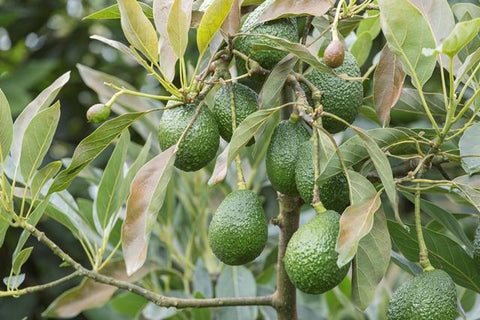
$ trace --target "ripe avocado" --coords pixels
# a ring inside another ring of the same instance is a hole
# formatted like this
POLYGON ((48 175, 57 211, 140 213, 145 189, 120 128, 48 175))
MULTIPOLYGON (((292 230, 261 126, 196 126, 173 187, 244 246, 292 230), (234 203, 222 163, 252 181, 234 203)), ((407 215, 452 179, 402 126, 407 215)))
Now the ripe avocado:
MULTIPOLYGON (((292 42, 298 42, 298 37, 297 24, 295 19, 289 18, 269 21, 256 25, 255 24, 257 20, 265 10, 267 10, 272 1, 266 1, 258 7, 247 17, 240 30, 241 33, 258 34, 263 34, 283 38, 292 42)), ((257 62, 263 67, 267 69, 271 69, 282 59, 287 55, 287 52, 273 49, 253 49, 253 45, 266 45, 276 47, 275 43, 268 39, 258 36, 238 36, 234 43, 234 48, 248 56, 257 62)), ((245 73, 245 62, 237 58, 237 67, 240 73, 245 73)))
MULTIPOLYGON (((205 105, 201 110, 197 118, 189 130, 180 144, 176 157, 175 166, 180 169, 186 171, 195 171, 200 169, 207 165, 216 155, 219 145, 219 132, 217 124, 211 111, 205 105)), ((191 104, 186 104, 170 109, 165 110, 159 124, 159 140, 162 151, 177 143, 184 130, 188 125, 194 116, 197 105, 191 104)))
POLYGON ((337 286, 345 277, 349 269, 350 263, 340 268, 337 265, 338 254, 335 250, 337 238, 339 231, 339 224, 340 216, 337 212, 329 210, 318 214, 307 223, 303 225, 294 233, 287 246, 286 252, 284 257, 285 269, 292 283, 301 291, 312 294, 318 294, 323 293, 337 286))
POLYGON ((238 83, 229 83, 223 85, 216 93, 213 113, 217 121, 221 137, 228 142, 229 142, 232 136, 232 115, 231 106, 232 98, 235 106, 236 126, 237 126, 249 115, 257 110, 257 101, 258 97, 257 93, 245 85, 238 83), (230 89, 233 93, 233 98, 232 95, 230 89))
MULTIPOLYGON (((324 73, 316 69, 304 76, 321 91, 322 95, 320 101, 326 111, 340 117, 349 123, 353 123, 358 113, 363 101, 363 87, 361 81, 346 80, 334 75, 324 73)), ((344 59, 343 64, 334 70, 335 75, 345 74, 351 77, 361 77, 360 69, 352 53, 346 52, 344 59)), ((338 121, 328 117, 323 117, 323 125, 325 129, 331 133, 336 133, 345 130, 348 126, 338 121)), ((307 92, 307 96, 311 96, 310 90, 303 85, 304 90, 307 92)))
POLYGON ((247 190, 236 190, 228 195, 223 201, 217 209, 210 224, 208 236, 210 247, 217 258, 226 264, 231 265, 241 265, 251 261, 258 257, 263 250, 266 243, 268 234, 267 221, 260 201, 258 197, 253 191, 247 190))
POLYGON ((275 190, 287 195, 294 196, 299 194, 295 182, 295 166, 297 159, 298 151, 301 144, 309 139, 310 135, 300 122, 294 123, 289 120, 283 120, 276 127, 272 136, 266 155, 266 164, 267 174, 272 185, 275 190))
MULTIPOLYGON (((305 142, 299 147, 298 158, 295 168, 295 179, 297 188, 300 195, 305 202, 310 204, 313 198, 314 178, 314 170, 313 145, 311 140, 305 142)), ((319 189, 320 200, 326 209, 333 210, 342 213, 350 204, 349 191, 348 182, 343 172, 342 172, 321 182, 319 189)))
POLYGON ((455 284, 450 276, 445 271, 438 269, 430 271, 426 271, 405 283, 393 293, 388 309, 387 315, 387 319, 392 320, 409 320, 413 319, 420 320, 454 320, 457 315, 457 301, 455 284))

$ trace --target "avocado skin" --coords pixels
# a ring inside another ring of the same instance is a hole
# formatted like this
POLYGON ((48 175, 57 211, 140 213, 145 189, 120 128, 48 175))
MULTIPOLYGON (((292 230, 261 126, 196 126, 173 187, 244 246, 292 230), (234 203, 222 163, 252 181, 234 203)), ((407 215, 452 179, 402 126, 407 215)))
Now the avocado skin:
POLYGON ((278 124, 273 133, 266 154, 266 168, 268 177, 272 185, 275 190, 284 194, 292 196, 298 195, 298 192, 295 181, 295 166, 297 161, 298 151, 301 144, 309 139, 310 135, 300 122, 294 123, 288 120, 283 120, 278 124))
MULTIPOLYGON (((219 145, 219 132, 217 124, 211 111, 205 105, 201 110, 197 118, 183 139, 179 146, 174 165, 178 168, 185 171, 195 171, 200 169, 207 165, 216 155, 219 145)), ((182 133, 194 116, 197 105, 191 104, 186 104, 170 109, 165 110, 159 124, 159 142, 162 149, 165 150, 175 144, 176 144, 182 133)))
MULTIPOLYGON (((258 97, 257 93, 245 85, 238 83, 231 83, 229 84, 224 84, 217 92, 215 98, 215 103, 213 109, 213 113, 217 121, 221 137, 228 142, 230 141, 233 133, 232 128, 231 96, 229 87, 232 86, 233 97, 234 105, 235 105, 236 125, 237 127, 249 115, 258 110, 258 103, 257 101, 258 97)), ((253 143, 252 139, 249 144, 253 143)))
MULTIPOLYGON (((327 74, 315 69, 304 77, 308 80, 320 90, 322 94, 320 101, 325 111, 333 114, 341 118, 351 124, 355 120, 363 101, 363 86, 361 81, 352 81, 343 79, 331 74, 327 74)), ((332 71, 337 75, 345 74, 351 77, 361 77, 360 69, 352 53, 346 52, 343 64, 332 71)), ((324 128, 331 133, 337 133, 345 130, 347 126, 341 122, 326 116, 322 118, 324 128)), ((310 90, 304 85, 302 85, 307 94, 310 103, 313 103, 310 90)))
POLYGON ((480 225, 479 225, 476 230, 473 244, 473 257, 476 264, 479 269, 480 267, 480 225))
POLYGON ((392 296, 387 313, 387 319, 392 320, 409 320, 413 319, 420 320, 454 320, 457 315, 457 301, 455 284, 450 276, 445 271, 438 269, 431 271, 426 271, 410 280, 397 289, 392 296))
POLYGON ((258 197, 253 191, 247 190, 236 190, 229 194, 220 205, 214 215, 209 227, 208 237, 210 246, 216 257, 224 263, 230 265, 241 265, 251 261, 260 255, 264 248, 267 240, 268 232, 267 221, 260 201, 258 197))
POLYGON ((338 254, 335 250, 339 229, 339 224, 340 216, 337 212, 329 210, 322 213, 318 214, 308 222, 300 227, 293 235, 288 244, 284 259, 285 269, 292 283, 300 290, 306 293, 313 294, 318 294, 323 293, 337 286, 345 277, 349 269, 350 263, 340 268, 337 265, 338 254))
MULTIPOLYGON (((310 140, 303 143, 300 147, 298 153, 298 159, 295 168, 295 180, 298 191, 301 197, 306 203, 310 204, 313 199, 314 177, 313 148, 312 140, 311 142, 310 140)), ((320 200, 326 209, 333 210, 342 213, 350 204, 349 191, 348 182, 344 173, 343 172, 322 181, 319 187, 319 192, 320 200)))
MULTIPOLYGON (((258 19, 262 14, 275 1, 267 0, 250 13, 240 28, 240 33, 263 34, 283 38, 292 42, 298 42, 299 39, 296 20, 292 18, 281 19, 269 21, 256 25, 255 24, 258 19)), ((271 69, 282 59, 287 55, 287 52, 273 49, 257 50, 253 50, 253 45, 266 45, 276 47, 275 43, 268 39, 258 36, 238 36, 234 43, 234 48, 238 50, 257 62, 263 67, 267 69, 271 69)), ((246 73, 245 62, 237 57, 237 68, 240 74, 246 73)), ((260 80, 260 76, 255 80, 260 80)))

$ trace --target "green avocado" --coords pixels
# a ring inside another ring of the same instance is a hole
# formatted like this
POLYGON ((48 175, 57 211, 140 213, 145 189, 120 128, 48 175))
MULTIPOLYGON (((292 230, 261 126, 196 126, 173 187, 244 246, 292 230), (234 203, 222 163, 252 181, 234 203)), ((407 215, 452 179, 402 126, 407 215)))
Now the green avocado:
MULTIPOLYGON (((269 21, 256 25, 256 21, 273 1, 266 1, 258 7, 247 17, 240 30, 241 33, 257 34, 261 34, 273 36, 285 39, 291 42, 298 42, 299 38, 297 28, 297 23, 295 19, 289 18, 269 21)), ((271 69, 282 59, 287 55, 287 52, 274 49, 254 49, 254 45, 263 45, 276 47, 275 42, 260 36, 238 36, 234 43, 234 48, 246 55, 257 62, 263 67, 267 69, 271 69)), ((245 63, 242 59, 237 59, 237 67, 240 73, 246 73, 245 63)))
MULTIPOLYGON (((219 132, 217 124, 211 111, 205 105, 201 110, 197 118, 186 134, 180 145, 176 156, 175 165, 178 168, 185 171, 195 171, 200 169, 207 165, 216 155, 219 145, 219 132)), ((159 124, 159 142, 163 151, 177 143, 183 132, 194 116, 197 105, 191 104, 186 104, 170 109, 165 110, 159 124)))
MULTIPOLYGON (((297 188, 300 195, 305 202, 309 204, 313 201, 314 175, 314 169, 313 146, 312 141, 308 140, 301 145, 298 152, 298 159, 295 168, 295 179, 297 188)), ((350 204, 348 181, 344 173, 343 172, 322 181, 319 187, 319 193, 320 199, 325 208, 331 210, 342 213, 350 204)))
MULTIPOLYGON (((336 75, 346 74, 351 77, 361 77, 360 69, 352 53, 346 52, 344 60, 342 65, 332 71, 336 74, 327 74, 315 69, 304 77, 321 91, 322 95, 320 101, 325 111, 333 114, 341 118, 351 124, 355 119, 363 102, 363 86, 361 81, 347 80, 341 78, 336 75)), ((331 133, 336 133, 345 130, 348 126, 334 119, 327 117, 322 118, 324 128, 331 133)), ((304 85, 302 85, 309 98, 311 97, 311 91, 304 85)))
POLYGON ((473 244, 473 257, 478 268, 480 268, 480 225, 479 225, 476 230, 473 244))
POLYGON ((273 133, 266 155, 266 167, 268 177, 272 185, 275 190, 284 194, 292 196, 298 195, 295 179, 295 165, 297 161, 297 157, 299 148, 302 143, 308 140, 310 136, 307 130, 302 126, 301 122, 294 123, 289 120, 283 120, 278 124, 273 133))
POLYGON ((213 109, 213 113, 217 121, 221 137, 228 142, 229 142, 232 136, 232 116, 231 103, 234 102, 236 113, 235 111, 236 119, 236 126, 238 126, 246 117, 254 112, 258 109, 257 104, 258 96, 256 92, 244 85, 239 83, 229 83, 223 85, 217 92, 215 98, 215 103, 213 109), (232 98, 231 92, 233 92, 233 96, 232 98))
POLYGON ((212 250, 216 257, 224 263, 230 265, 241 265, 251 261, 260 255, 264 248, 267 240, 268 232, 267 221, 260 201, 258 197, 253 191, 247 190, 236 190, 228 195, 223 201, 217 209, 210 224, 208 234, 209 243, 212 250))
POLYGON ((455 284, 450 276, 443 270, 436 269, 432 271, 426 271, 405 283, 393 293, 388 309, 387 316, 387 320, 452 320, 456 319, 457 313, 457 300, 455 284))
POLYGON ((339 224, 340 216, 337 212, 329 210, 318 214, 307 223, 303 225, 294 233, 287 246, 284 259, 285 269, 292 283, 300 290, 306 293, 313 294, 318 294, 323 293, 337 286, 345 277, 349 269, 350 263, 340 268, 337 265, 338 254, 335 250, 339 229, 339 224))

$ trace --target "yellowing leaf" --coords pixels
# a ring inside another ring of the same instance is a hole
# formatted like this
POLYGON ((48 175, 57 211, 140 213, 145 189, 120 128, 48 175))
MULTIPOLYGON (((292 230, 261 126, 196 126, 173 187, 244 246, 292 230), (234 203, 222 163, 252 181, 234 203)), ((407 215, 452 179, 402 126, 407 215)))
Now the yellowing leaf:
POLYGON ((232 7, 234 0, 214 0, 213 2, 207 9, 203 16, 197 31, 197 43, 200 55, 202 55, 208 47, 209 44, 217 32, 220 28, 227 17, 232 7))
POLYGON ((192 4, 193 0, 174 0, 173 4, 172 4, 168 18, 167 31, 169 38, 170 43, 174 51, 178 58, 183 58, 186 49, 188 44, 188 33, 190 28, 191 18, 192 4))
POLYGON ((161 43, 160 46, 160 65, 169 80, 173 79, 175 75, 175 66, 178 59, 170 43, 169 36, 167 30, 167 26, 168 18, 172 4, 174 0, 153 0, 153 13, 155 25, 157 30, 160 34, 161 43))
POLYGON ((174 145, 157 156, 148 162, 139 170, 132 183, 130 195, 127 202, 126 217, 123 224, 122 239, 122 245, 127 274, 131 275, 142 267, 146 259, 151 224, 155 222, 159 210, 163 203, 168 183, 172 174, 176 150, 174 145))
POLYGON ((388 125, 390 118, 390 111, 395 105, 402 94, 403 84, 405 78, 405 74, 401 65, 396 56, 389 50, 388 46, 385 46, 382 50, 378 64, 375 70, 373 81, 374 85, 374 102, 378 117, 382 124, 384 126, 388 125))
POLYGON ((139 3, 135 0, 117 0, 119 6, 121 17, 121 23, 122 29, 126 37, 130 44, 146 56, 151 62, 158 62, 158 38, 153 26, 145 15, 139 3))
POLYGON ((267 21, 274 20, 283 17, 295 15, 302 15, 323 16, 331 6, 330 0, 276 0, 265 10, 259 18, 256 23, 261 23, 267 21))
POLYGON ((340 230, 337 242, 336 250, 339 254, 337 262, 338 266, 343 266, 350 262, 356 253, 359 241, 367 234, 369 233, 373 225, 373 214, 379 209, 381 204, 379 191, 374 197, 352 205, 346 208, 340 219, 340 230))
POLYGON ((1 127, 0 134, 0 164, 4 161, 9 152, 11 146, 13 135, 13 125, 11 113, 9 104, 6 97, 0 88, 0 129, 1 127))

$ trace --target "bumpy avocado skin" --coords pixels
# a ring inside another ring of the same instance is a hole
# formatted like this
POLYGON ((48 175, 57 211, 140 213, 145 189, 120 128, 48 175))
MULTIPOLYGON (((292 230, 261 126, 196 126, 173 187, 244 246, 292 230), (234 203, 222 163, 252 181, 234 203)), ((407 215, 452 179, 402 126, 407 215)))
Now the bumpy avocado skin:
MULTIPOLYGON (((255 24, 258 19, 273 1, 267 0, 253 11, 247 18, 240 29, 240 33, 259 34, 263 34, 282 38, 292 42, 299 42, 296 20, 291 18, 275 20, 256 25, 255 24)), ((271 69, 282 59, 287 55, 287 52, 273 49, 253 49, 253 45, 261 45, 276 46, 272 41, 263 37, 255 36, 240 36, 235 40, 234 45, 235 48, 257 62, 263 67, 267 69, 271 69)), ((237 59, 237 67, 240 73, 246 73, 245 61, 237 59)))
POLYGON ((337 265, 338 254, 335 250, 337 238, 339 231, 339 222, 340 216, 337 212, 329 210, 320 214, 318 214, 294 233, 287 246, 286 253, 284 258, 285 268, 288 275, 293 284, 301 291, 312 294, 318 294, 323 293, 337 286, 345 277, 349 269, 350 263, 340 269, 337 265))
MULTIPOLYGON (((303 143, 300 147, 298 153, 298 159, 295 168, 295 178, 297 189, 305 203, 311 203, 313 198, 314 178, 313 145, 310 140, 303 143)), ((348 182, 343 172, 324 180, 319 186, 319 191, 320 199, 325 208, 331 210, 342 213, 350 204, 349 191, 348 182)))
MULTIPOLYGON (((361 81, 346 80, 334 75, 324 73, 315 69, 309 73, 305 77, 321 91, 322 95, 320 101, 323 106, 325 111, 336 115, 351 124, 355 119, 362 104, 363 96, 363 87, 361 81)), ((345 74, 351 77, 361 77, 360 69, 352 53, 346 52, 343 64, 332 71, 337 75, 345 74)), ((348 126, 338 121, 328 117, 323 117, 323 125, 325 129, 331 133, 336 133, 345 130, 348 126)), ((310 98, 311 94, 306 86, 302 86, 310 98)))
POLYGON ((298 195, 298 192, 295 181, 295 166, 297 161, 298 151, 301 144, 309 139, 310 135, 300 122, 294 123, 288 120, 283 120, 276 127, 272 136, 266 155, 266 167, 268 177, 272 185, 275 190, 284 194, 292 196, 298 195))
POLYGON ((438 269, 431 271, 426 271, 405 283, 398 289, 394 293, 391 298, 387 314, 387 319, 392 320, 452 320, 456 319, 457 313, 457 301, 455 285, 450 276, 445 271, 438 269))
POLYGON ((227 265, 241 265, 251 261, 260 255, 264 248, 267 240, 268 233, 267 226, 267 221, 261 203, 257 195, 253 192, 249 190, 236 190, 228 195, 220 205, 214 215, 209 227, 208 237, 211 248, 216 257, 227 265))
POLYGON ((478 268, 479 267, 480 269, 480 225, 479 225, 476 230, 473 245, 473 257, 478 268))
MULTIPOLYGON (((201 110, 197 118, 189 130, 180 144, 176 157, 175 166, 180 169, 186 171, 195 171, 200 169, 207 165, 216 155, 219 145, 219 132, 217 124, 211 111, 205 105, 201 110)), ((170 109, 165 110, 159 124, 159 140, 162 151, 177 143, 182 133, 194 116, 197 105, 191 104, 187 104, 170 109)))
POLYGON ((228 142, 229 142, 232 136, 232 115, 231 106, 232 96, 231 92, 233 92, 233 99, 235 107, 236 125, 237 126, 249 115, 256 111, 258 107, 258 103, 257 101, 258 97, 257 93, 245 85, 238 83, 230 83, 228 84, 224 84, 216 93, 213 113, 217 121, 221 137, 228 142))

